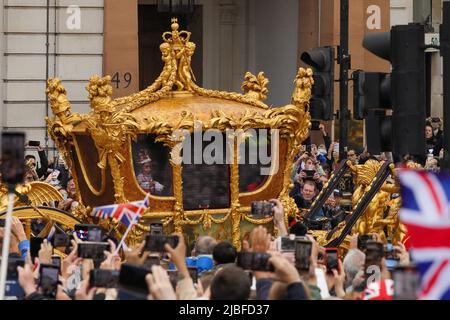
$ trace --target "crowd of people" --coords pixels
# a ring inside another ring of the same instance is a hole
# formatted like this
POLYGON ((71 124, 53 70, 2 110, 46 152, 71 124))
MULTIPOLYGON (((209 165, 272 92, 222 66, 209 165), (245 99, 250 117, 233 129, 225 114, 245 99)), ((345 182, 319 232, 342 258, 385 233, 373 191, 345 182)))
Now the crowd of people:
MULTIPOLYGON (((81 257, 79 248, 84 243, 75 232, 68 248, 70 253, 61 260, 57 269, 57 276, 52 283, 52 277, 45 272, 54 262, 52 242, 44 239, 38 252, 33 256, 21 222, 14 216, 12 224, 12 240, 10 250, 10 260, 23 259, 24 263, 17 267, 16 281, 24 292, 19 298, 30 300, 54 299, 59 300, 118 300, 139 299, 162 300, 305 300, 338 299, 358 300, 371 299, 389 300, 393 298, 392 292, 388 290, 384 295, 373 296, 370 286, 375 286, 381 282, 393 288, 391 276, 384 258, 380 262, 380 275, 375 274, 375 280, 368 284, 367 262, 366 256, 358 241, 358 235, 352 236, 349 249, 346 253, 342 252, 332 270, 324 247, 320 247, 312 236, 308 235, 302 239, 312 245, 307 257, 309 268, 299 268, 299 260, 295 251, 283 249, 278 242, 284 239, 292 239, 284 223, 284 210, 280 201, 271 200, 274 204, 274 222, 279 231, 279 238, 272 237, 264 227, 260 226, 254 229, 249 240, 242 243, 242 249, 240 253, 230 242, 217 240, 209 236, 202 236, 198 238, 189 256, 187 256, 188 249, 182 234, 177 234, 178 242, 175 248, 166 243, 162 252, 148 251, 147 243, 143 242, 126 249, 122 256, 116 251, 117 239, 103 238, 110 246, 102 253, 103 257, 81 257), (257 262, 253 261, 249 266, 240 261, 240 255, 250 253, 259 258, 257 262), (109 275, 108 282, 101 281, 100 270, 109 275)), ((409 254, 403 245, 394 248, 398 251, 399 264, 409 265, 409 254)), ((14 272, 10 270, 10 279, 14 283, 14 272)), ((4 229, 0 229, 1 237, 4 229)))
MULTIPOLYGON (((209 236, 200 236, 189 251, 182 234, 177 234, 177 245, 172 247, 167 242, 161 251, 148 251, 147 240, 121 252, 117 250, 118 240, 105 235, 101 241, 109 244, 109 248, 96 258, 79 256, 79 247, 85 242, 75 233, 70 235, 71 241, 65 247, 53 248, 51 239, 44 239, 36 256, 31 255, 30 241, 26 238, 23 224, 13 216, 11 244, 9 249, 11 261, 22 261, 17 268, 9 268, 8 279, 20 286, 22 294, 15 294, 12 298, 31 300, 51 299, 62 300, 115 300, 138 299, 165 300, 318 300, 322 299, 371 300, 393 299, 395 283, 392 279, 392 267, 387 265, 385 257, 376 262, 379 272, 371 275, 368 269, 374 262, 373 257, 366 256, 367 248, 361 245, 361 236, 367 236, 385 248, 376 235, 355 235, 351 237, 349 248, 339 252, 337 263, 331 266, 326 249, 320 246, 308 232, 314 224, 290 219, 287 229, 284 220, 284 207, 278 200, 269 200, 273 203, 274 225, 278 231, 277 237, 272 236, 267 229, 261 226, 254 229, 249 240, 242 242, 241 249, 226 241, 220 241, 209 236), (297 240, 310 243, 311 249, 308 255, 308 270, 299 267, 299 260, 296 250, 283 248, 279 243, 297 240), (45 266, 54 265, 55 249, 69 254, 59 262, 57 274, 57 284, 52 291, 50 277, 43 273, 45 266), (91 279, 98 270, 106 270, 110 277, 109 283, 102 286, 91 279), (239 257, 243 253, 252 253, 257 261, 253 267, 243 264, 239 257), (375 290, 381 286, 390 290, 375 290), (134 270, 132 278, 129 272, 130 268, 134 270)), ((319 127, 323 137, 323 143, 306 145, 295 160, 292 172, 294 187, 291 192, 300 212, 309 208, 339 162, 339 143, 332 141, 323 124, 319 127)), ((78 202, 75 184, 64 161, 60 158, 55 161, 48 161, 44 150, 38 146, 39 165, 35 156, 26 156, 27 169, 24 182, 44 181, 56 187, 65 199, 52 205, 58 208, 70 212, 77 206, 78 202)), ((330 230, 343 221, 351 209, 344 204, 344 193, 353 191, 336 189, 318 214, 311 220, 325 222, 317 229, 330 230)), ((425 133, 427 141, 426 159, 422 164, 427 171, 439 172, 439 160, 443 157, 441 120, 433 118, 427 124, 425 133)), ((369 159, 392 161, 391 154, 371 155, 365 150, 348 149, 345 156, 354 164, 362 164, 369 159)), ((401 243, 392 248, 399 266, 410 266, 409 252, 401 243)), ((4 229, 0 227, 0 238, 3 238, 4 229)), ((143 165, 150 163, 144 159, 143 165)))

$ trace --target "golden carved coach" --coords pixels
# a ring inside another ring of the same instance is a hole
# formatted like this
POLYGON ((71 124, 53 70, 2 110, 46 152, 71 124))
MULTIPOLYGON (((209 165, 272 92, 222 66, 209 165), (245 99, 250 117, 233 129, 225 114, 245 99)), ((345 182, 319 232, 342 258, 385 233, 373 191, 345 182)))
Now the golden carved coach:
MULTIPOLYGON (((191 58, 195 51, 195 44, 190 41, 191 32, 179 31, 179 23, 173 18, 170 31, 164 33, 160 48, 164 67, 159 77, 146 89, 130 96, 112 99, 111 77, 93 76, 86 88, 90 99, 91 113, 84 115, 73 113, 64 87, 60 79, 49 79, 47 92, 54 115, 53 119, 47 119, 49 133, 68 165, 74 178, 81 204, 73 214, 81 221, 103 223, 93 220, 90 214, 93 207, 141 200, 150 192, 150 206, 130 235, 130 241, 140 239, 143 233, 149 230, 148 221, 162 220, 167 232, 183 232, 190 237, 210 233, 221 239, 230 239, 239 249, 241 239, 247 235, 252 225, 259 224, 268 225, 272 230, 271 217, 256 219, 250 214, 252 201, 278 199, 285 205, 285 219, 296 214, 295 202, 288 196, 292 186, 291 173, 293 161, 308 133, 311 119, 308 110, 313 82, 311 70, 299 69, 294 85, 290 104, 274 109, 264 103, 268 93, 268 80, 261 71, 257 76, 247 71, 242 84, 243 94, 204 89, 197 85, 191 66, 191 58), (211 165, 185 164, 179 161, 181 154, 179 146, 184 144, 186 136, 175 134, 181 130, 193 135, 198 131, 215 130, 225 134, 227 139, 234 140, 231 161, 225 164, 211 165), (270 155, 277 160, 277 170, 273 174, 262 177, 255 174, 258 164, 241 164, 240 144, 250 143, 247 135, 226 135, 226 131, 245 132, 250 129, 265 129, 271 133, 276 131, 279 139, 275 141, 258 142, 259 145, 277 143, 276 154, 270 155)), ((108 226, 121 234, 124 226, 110 221, 108 226)))

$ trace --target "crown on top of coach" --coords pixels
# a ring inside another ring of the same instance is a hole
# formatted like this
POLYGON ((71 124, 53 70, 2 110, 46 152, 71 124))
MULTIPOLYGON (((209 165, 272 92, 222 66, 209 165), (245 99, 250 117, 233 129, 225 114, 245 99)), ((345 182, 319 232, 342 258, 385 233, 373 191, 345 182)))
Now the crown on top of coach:
POLYGON ((164 32, 162 36, 162 37, 165 42, 170 44, 174 46, 174 49, 180 49, 185 46, 184 45, 190 41, 191 35, 193 33, 186 31, 178 31, 180 26, 179 26, 177 18, 172 18, 171 23, 172 21, 171 28, 172 32, 164 32))

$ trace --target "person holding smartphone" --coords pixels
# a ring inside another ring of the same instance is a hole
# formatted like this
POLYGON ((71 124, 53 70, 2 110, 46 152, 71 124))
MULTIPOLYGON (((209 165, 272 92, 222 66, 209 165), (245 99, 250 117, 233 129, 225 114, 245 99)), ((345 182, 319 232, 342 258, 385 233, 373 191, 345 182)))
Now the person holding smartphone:
POLYGON ((48 168, 48 161, 47 157, 43 148, 39 145, 36 146, 36 143, 32 143, 32 141, 29 141, 26 146, 27 147, 34 148, 37 150, 39 158, 40 164, 40 166, 38 166, 35 155, 29 155, 25 156, 25 163, 28 164, 31 169, 35 171, 38 178, 39 179, 46 177, 48 168))

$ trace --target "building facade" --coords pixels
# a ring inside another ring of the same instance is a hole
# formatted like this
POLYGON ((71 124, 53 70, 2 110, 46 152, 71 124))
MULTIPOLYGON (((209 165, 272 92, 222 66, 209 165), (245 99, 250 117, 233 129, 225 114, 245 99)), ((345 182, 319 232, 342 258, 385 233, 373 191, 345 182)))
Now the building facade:
MULTIPOLYGON (((160 35, 170 27, 170 13, 158 11, 158 0, 2 0, 1 4, 0 25, 1 31, 0 50, 1 56, 0 71, 2 78, 0 125, 1 130, 25 131, 29 140, 39 140, 52 150, 52 140, 46 140, 45 118, 51 111, 45 96, 46 77, 62 77, 75 112, 85 113, 90 111, 85 87, 92 74, 108 74, 113 77, 114 97, 128 95, 143 89, 154 80, 162 65, 159 49, 160 35)), ((301 65, 299 57, 302 52, 314 47, 339 44, 339 0, 197 0, 194 13, 179 17, 182 28, 193 32, 193 41, 198 44, 193 67, 198 80, 203 87, 240 92, 240 84, 246 71, 256 72, 263 71, 270 81, 268 103, 277 106, 289 103, 297 67, 301 65)), ((427 7, 414 0, 350 0, 350 50, 352 57, 351 70, 389 72, 389 64, 364 50, 361 45, 364 35, 369 32, 388 31, 392 25, 417 21, 426 14, 427 7)), ((432 113, 440 116, 442 101, 441 71, 439 53, 433 53, 432 113)), ((434 27, 440 23, 437 10, 442 2, 434 0, 430 2, 434 27)), ((362 123, 355 123, 354 135, 362 139, 362 123)), ((349 96, 351 110, 353 86, 350 81, 349 96)), ((336 84, 335 108, 338 108, 338 85, 336 84)), ((336 64, 336 80, 339 74, 336 64)))

